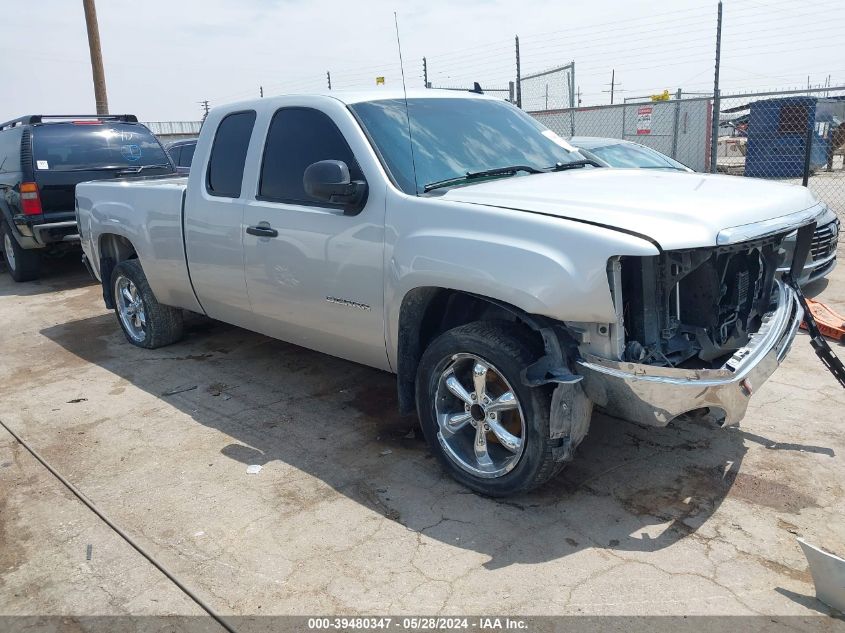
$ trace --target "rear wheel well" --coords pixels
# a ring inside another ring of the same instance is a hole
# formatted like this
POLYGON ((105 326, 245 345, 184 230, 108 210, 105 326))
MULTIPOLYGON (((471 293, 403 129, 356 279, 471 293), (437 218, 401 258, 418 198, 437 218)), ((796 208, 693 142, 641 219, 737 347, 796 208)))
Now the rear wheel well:
POLYGON ((99 268, 103 289, 103 297, 106 307, 110 309, 115 308, 113 293, 110 282, 113 270, 120 262, 132 259, 137 259, 138 255, 133 244, 125 237, 114 234, 104 234, 100 236, 99 244, 100 264, 99 268))
POLYGON ((478 321, 505 321, 519 324, 536 339, 538 351, 543 351, 543 339, 529 316, 519 309, 493 299, 461 291, 434 287, 423 287, 412 290, 404 297, 400 311, 398 335, 397 371, 399 406, 402 414, 410 414, 415 410, 416 374, 420 359, 428 345, 440 334, 459 326, 478 321))

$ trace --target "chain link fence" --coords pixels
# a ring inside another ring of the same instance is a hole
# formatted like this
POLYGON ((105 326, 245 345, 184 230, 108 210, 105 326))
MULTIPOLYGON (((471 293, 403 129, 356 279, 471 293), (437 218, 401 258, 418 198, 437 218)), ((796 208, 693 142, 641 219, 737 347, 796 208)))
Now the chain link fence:
POLYGON ((519 90, 517 94, 520 106, 527 111, 534 111, 567 108, 573 108, 575 105, 574 62, 566 65, 519 77, 519 90))
MULTIPOLYGON (((604 106, 551 108, 523 107, 536 119, 562 136, 574 139, 574 144, 587 146, 602 142, 595 137, 633 142, 656 150, 697 171, 767 179, 807 186, 838 215, 840 222, 845 223, 845 86, 825 89, 724 95, 716 101, 711 97, 684 97, 682 92, 653 101, 604 106)), ((813 252, 814 257, 828 258, 835 246, 833 227, 821 228, 813 252)), ((616 147, 615 153, 606 151, 611 166, 638 166, 636 156, 608 140, 607 147, 616 147)))

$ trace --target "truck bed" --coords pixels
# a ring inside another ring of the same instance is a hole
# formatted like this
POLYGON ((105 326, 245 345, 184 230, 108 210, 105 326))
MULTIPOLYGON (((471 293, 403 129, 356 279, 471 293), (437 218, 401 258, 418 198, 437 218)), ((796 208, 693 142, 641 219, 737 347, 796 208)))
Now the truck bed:
POLYGON ((201 312, 201 308, 193 292, 185 256, 183 226, 183 209, 187 180, 186 176, 153 176, 149 177, 80 183, 76 189, 80 232, 83 249, 97 277, 102 280, 101 258, 109 256, 109 244, 119 237, 126 238, 135 248, 151 288, 162 303, 201 312))

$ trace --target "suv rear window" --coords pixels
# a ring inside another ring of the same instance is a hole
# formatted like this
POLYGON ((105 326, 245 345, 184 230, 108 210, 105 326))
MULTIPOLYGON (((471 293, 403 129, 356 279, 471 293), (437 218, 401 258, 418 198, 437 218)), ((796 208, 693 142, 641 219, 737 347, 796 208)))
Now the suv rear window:
POLYGON ((33 167, 37 170, 62 171, 75 171, 155 165, 170 166, 170 162, 159 142, 148 129, 141 125, 122 123, 56 123, 34 126, 33 131, 33 167))

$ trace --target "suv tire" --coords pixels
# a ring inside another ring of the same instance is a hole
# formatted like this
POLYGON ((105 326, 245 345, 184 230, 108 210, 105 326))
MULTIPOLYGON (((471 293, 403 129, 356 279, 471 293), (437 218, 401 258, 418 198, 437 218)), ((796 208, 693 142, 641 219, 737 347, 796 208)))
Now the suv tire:
POLYGON ((12 279, 17 282, 25 282, 35 280, 40 276, 41 264, 41 254, 38 249, 25 249, 20 246, 14 236, 7 222, 1 222, 0 227, 0 248, 3 252, 4 261, 12 279))
POLYGON ((113 269, 110 281, 114 299, 116 317, 129 342, 139 347, 153 349, 174 343, 183 337, 183 315, 181 310, 158 302, 149 286, 140 263, 137 259, 122 261, 113 269))
POLYGON ((475 322, 452 329, 438 336, 425 351, 418 367, 416 388, 418 413, 424 435, 433 453, 456 480, 481 494, 498 497, 526 492, 546 482, 562 469, 563 463, 554 458, 560 451, 562 439, 550 439, 549 419, 553 387, 529 387, 521 381, 521 371, 541 355, 538 345, 519 325, 507 322, 475 322), (479 386, 482 392, 482 403, 478 397, 479 386))

